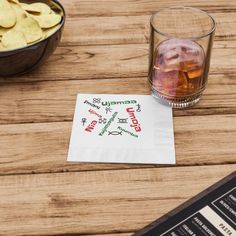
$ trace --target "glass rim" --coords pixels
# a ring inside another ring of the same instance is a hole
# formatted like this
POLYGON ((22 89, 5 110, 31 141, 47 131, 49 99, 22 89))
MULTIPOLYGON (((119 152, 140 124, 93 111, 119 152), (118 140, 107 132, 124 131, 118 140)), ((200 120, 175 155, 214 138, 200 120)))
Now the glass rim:
POLYGON ((154 17, 160 13, 161 12, 168 9, 173 9, 178 8, 187 9, 196 10, 207 15, 212 22, 212 26, 210 30, 206 33, 198 36, 192 37, 185 37, 182 39, 201 39, 210 35, 215 32, 216 27, 216 23, 213 17, 205 11, 198 8, 193 7, 181 6, 175 6, 171 7, 163 8, 162 9, 158 11, 153 14, 152 15, 150 19, 150 23, 152 28, 158 33, 168 38, 180 38, 181 40, 181 37, 174 37, 173 35, 165 33, 159 30, 158 27, 155 26, 154 21, 154 17))

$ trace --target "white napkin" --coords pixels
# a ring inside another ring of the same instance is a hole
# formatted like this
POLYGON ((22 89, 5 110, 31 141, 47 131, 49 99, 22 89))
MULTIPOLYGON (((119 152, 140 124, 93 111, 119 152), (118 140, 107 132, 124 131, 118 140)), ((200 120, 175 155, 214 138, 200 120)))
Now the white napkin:
POLYGON ((69 147, 68 160, 73 162, 132 163, 163 164, 175 164, 175 153, 173 127, 172 108, 159 104, 152 96, 146 95, 124 95, 102 94, 78 94, 70 143, 69 147))

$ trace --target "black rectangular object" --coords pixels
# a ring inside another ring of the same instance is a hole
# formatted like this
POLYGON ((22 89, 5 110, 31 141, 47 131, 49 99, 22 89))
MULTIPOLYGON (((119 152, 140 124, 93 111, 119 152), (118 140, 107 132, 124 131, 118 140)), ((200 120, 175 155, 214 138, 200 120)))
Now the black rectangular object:
POLYGON ((141 230, 133 234, 133 236, 236 236, 236 172, 234 172, 223 179, 173 210, 141 230))

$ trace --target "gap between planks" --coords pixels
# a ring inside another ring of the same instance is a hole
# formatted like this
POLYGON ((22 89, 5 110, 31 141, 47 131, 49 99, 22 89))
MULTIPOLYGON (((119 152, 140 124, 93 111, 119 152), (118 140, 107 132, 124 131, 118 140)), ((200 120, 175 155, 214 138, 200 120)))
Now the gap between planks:
POLYGON ((99 170, 100 166, 97 170, 96 168, 92 169, 65 170, 58 170, 52 171, 38 172, 32 171, 32 173, 26 173, 22 172, 5 174, 0 173, 0 179, 1 181, 1 177, 14 176, 24 176, 35 175, 56 174, 64 174, 73 173, 94 172, 98 172, 113 171, 134 170, 156 169, 175 168, 199 167, 199 168, 207 166, 223 166, 221 167, 232 165, 236 165, 236 159, 235 161, 222 163, 213 163, 187 164, 179 164, 169 165, 161 164, 163 165, 153 164, 122 164, 116 163, 118 164, 108 163, 85 163, 79 162, 72 164, 71 162, 71 165, 82 165, 86 164, 95 166, 98 165, 103 165, 103 167, 99 170), (106 168, 105 165, 106 165, 108 166, 106 168))

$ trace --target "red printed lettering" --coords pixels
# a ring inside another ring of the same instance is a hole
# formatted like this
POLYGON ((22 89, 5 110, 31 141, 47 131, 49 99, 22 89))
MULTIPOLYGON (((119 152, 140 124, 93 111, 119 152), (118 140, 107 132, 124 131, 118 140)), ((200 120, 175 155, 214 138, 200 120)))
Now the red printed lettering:
POLYGON ((97 120, 96 122, 95 120, 91 122, 85 129, 85 131, 90 132, 92 132, 94 130, 96 123, 97 125, 97 120))

